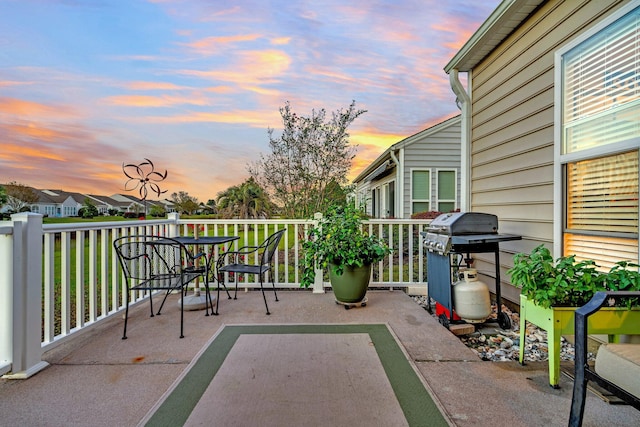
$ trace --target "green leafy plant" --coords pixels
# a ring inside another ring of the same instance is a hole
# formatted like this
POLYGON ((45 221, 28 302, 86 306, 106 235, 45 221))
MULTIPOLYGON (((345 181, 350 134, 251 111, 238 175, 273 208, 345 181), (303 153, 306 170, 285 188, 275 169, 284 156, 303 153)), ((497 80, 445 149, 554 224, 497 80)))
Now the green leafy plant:
MULTIPOLYGON (((607 274, 598 270, 599 266, 593 260, 585 260, 577 262, 574 255, 560 257, 554 260, 549 250, 541 244, 529 254, 521 253, 514 255, 514 266, 506 272, 511 275, 512 283, 521 287, 521 293, 534 302, 544 308, 555 307, 567 307, 582 306, 592 298, 596 291, 640 290, 640 274, 638 270, 638 264, 622 261, 615 264, 607 274)), ((629 301, 627 306, 637 305, 639 301, 629 301)))
POLYGON ((362 222, 365 217, 364 211, 356 207, 355 202, 349 202, 343 205, 333 205, 329 207, 325 215, 321 218, 316 226, 309 230, 308 237, 303 243, 303 272, 300 286, 307 287, 313 284, 315 276, 315 268, 326 269, 331 263, 336 274, 341 275, 346 267, 361 267, 381 260, 392 251, 382 239, 374 235, 370 235, 362 228, 362 222))

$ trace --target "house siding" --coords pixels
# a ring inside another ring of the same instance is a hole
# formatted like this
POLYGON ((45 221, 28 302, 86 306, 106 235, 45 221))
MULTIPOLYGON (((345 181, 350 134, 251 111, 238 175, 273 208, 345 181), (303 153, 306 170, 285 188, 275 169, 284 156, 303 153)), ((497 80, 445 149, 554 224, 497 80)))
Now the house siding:
MULTIPOLYGON (((387 183, 394 182, 394 217, 410 219, 412 202, 411 176, 413 170, 428 170, 432 173, 431 186, 431 197, 430 202, 432 207, 436 206, 437 200, 436 196, 437 184, 435 177, 438 170, 455 170, 457 187, 455 204, 459 208, 462 182, 460 170, 461 140, 461 115, 446 120, 408 137, 392 145, 372 163, 353 181, 356 185, 355 194, 359 203, 365 203, 369 214, 373 212, 371 193, 374 189, 383 187, 387 183), (370 181, 366 178, 386 163, 390 165, 387 171, 370 181), (392 152, 399 164, 395 164, 392 152)), ((381 190, 380 197, 384 196, 381 190)))
MULTIPOLYGON (((511 268, 513 253, 529 251, 541 243, 549 244, 553 243, 554 204, 554 55, 557 49, 570 41, 616 10, 628 1, 556 1, 545 2, 470 73, 472 104, 470 167, 471 210, 496 214, 499 218, 499 232, 523 235, 523 240, 501 243, 501 276, 504 284, 509 285, 506 269, 511 268)), ((482 272, 496 271, 491 254, 477 254, 476 267, 482 272)), ((504 286, 503 297, 516 302, 520 291, 510 286, 504 286)))
POLYGON ((459 203, 459 197, 461 189, 460 163, 461 145, 461 122, 457 120, 449 126, 435 133, 419 139, 405 147, 402 160, 405 166, 404 171, 404 181, 405 181, 403 198, 405 217, 409 218, 411 214, 411 178, 412 170, 431 170, 431 204, 432 210, 436 210, 437 206, 437 181, 435 177, 437 170, 442 169, 456 170, 457 184, 457 203, 459 203))

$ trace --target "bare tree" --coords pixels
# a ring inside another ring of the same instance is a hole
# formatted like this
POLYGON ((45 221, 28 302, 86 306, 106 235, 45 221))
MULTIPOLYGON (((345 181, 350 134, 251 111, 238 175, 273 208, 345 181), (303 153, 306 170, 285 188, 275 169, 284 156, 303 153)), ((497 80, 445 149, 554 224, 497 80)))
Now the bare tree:
POLYGON ((356 110, 354 100, 347 110, 340 109, 332 113, 331 119, 327 119, 325 109, 313 110, 309 117, 300 116, 293 112, 288 101, 280 110, 284 127, 281 136, 275 137, 273 128, 268 130, 271 153, 267 155, 261 154, 260 159, 247 167, 248 171, 257 182, 270 192, 275 202, 281 206, 283 215, 290 218, 309 218, 314 212, 322 211, 333 202, 334 195, 342 193, 335 191, 336 185, 343 187, 347 184, 347 175, 357 147, 349 145, 348 125, 367 110, 356 110))
POLYGON ((30 187, 13 181, 4 186, 6 193, 6 204, 9 208, 11 212, 20 212, 28 208, 39 201, 39 197, 36 191, 30 187))

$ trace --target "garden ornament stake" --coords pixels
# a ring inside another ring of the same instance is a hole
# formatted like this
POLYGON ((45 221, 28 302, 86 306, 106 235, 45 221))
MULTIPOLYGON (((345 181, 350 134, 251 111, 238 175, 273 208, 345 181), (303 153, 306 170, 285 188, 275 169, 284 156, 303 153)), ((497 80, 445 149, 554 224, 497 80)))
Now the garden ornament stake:
POLYGON ((155 171, 154 165, 152 161, 146 158, 145 161, 137 165, 135 164, 122 164, 123 172, 127 178, 129 178, 125 185, 125 191, 131 191, 139 189, 140 199, 144 202, 145 217, 147 213, 146 211, 147 206, 146 201, 148 195, 149 189, 158 195, 158 197, 162 194, 167 192, 167 190, 162 191, 157 183, 162 182, 167 176, 167 171, 165 170, 164 174, 155 171))

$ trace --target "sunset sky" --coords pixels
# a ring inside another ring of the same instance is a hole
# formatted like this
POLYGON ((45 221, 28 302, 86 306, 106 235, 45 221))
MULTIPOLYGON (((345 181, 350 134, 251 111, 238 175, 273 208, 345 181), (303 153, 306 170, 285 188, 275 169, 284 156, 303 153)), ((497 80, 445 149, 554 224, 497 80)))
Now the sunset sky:
POLYGON ((168 171, 168 178, 159 186, 169 194, 183 190, 205 202, 230 186, 240 184, 248 177, 247 164, 269 152, 267 129, 282 127, 279 109, 289 100, 293 111, 304 116, 324 107, 329 113, 356 101, 356 108, 368 110, 352 124, 350 142, 359 148, 351 179, 394 142, 459 113, 443 67, 499 4, 501 0, 339 0, 307 1, 261 0, 0 0, 0 184, 14 181, 38 188, 108 195, 126 192, 122 164, 152 160, 160 172, 168 171))

